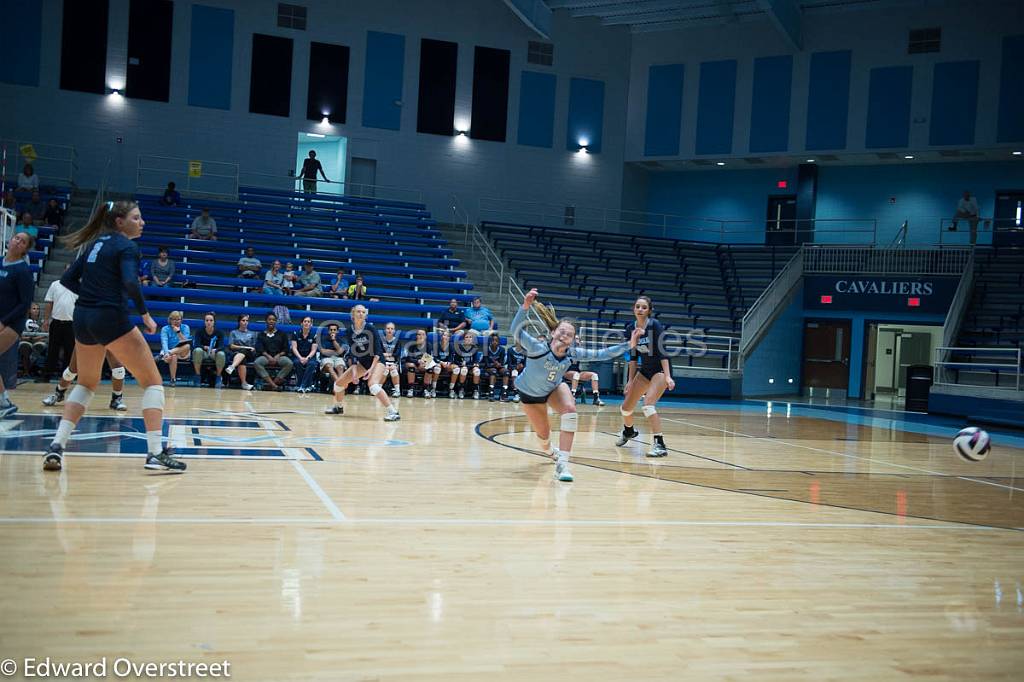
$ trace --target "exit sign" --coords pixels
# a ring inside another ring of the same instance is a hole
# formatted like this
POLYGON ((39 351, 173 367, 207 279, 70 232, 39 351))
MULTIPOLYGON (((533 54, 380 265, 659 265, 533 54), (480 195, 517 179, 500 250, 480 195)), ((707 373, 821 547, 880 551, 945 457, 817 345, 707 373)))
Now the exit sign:
POLYGON ((786 189, 788 186, 788 181, 784 180, 779 180, 781 181, 777 181, 777 188, 782 189, 786 189))

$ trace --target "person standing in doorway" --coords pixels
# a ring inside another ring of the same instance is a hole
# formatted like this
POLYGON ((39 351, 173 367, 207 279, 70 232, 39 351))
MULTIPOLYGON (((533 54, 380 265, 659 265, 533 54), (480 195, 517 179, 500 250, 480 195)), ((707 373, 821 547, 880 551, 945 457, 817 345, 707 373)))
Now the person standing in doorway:
POLYGON ((325 182, 330 182, 325 174, 321 163, 316 157, 316 151, 310 150, 307 159, 304 160, 301 170, 299 174, 303 181, 303 191, 307 193, 315 193, 317 190, 317 173, 319 172, 325 182))

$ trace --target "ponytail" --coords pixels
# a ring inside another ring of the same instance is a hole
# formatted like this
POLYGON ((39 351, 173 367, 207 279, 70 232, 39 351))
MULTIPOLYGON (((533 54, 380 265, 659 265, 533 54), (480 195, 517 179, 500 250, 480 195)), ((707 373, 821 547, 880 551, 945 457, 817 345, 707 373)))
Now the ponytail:
POLYGON ((70 249, 77 249, 93 241, 104 233, 116 231, 116 219, 125 217, 139 205, 135 201, 123 201, 107 202, 102 205, 83 228, 64 238, 65 245, 70 249))

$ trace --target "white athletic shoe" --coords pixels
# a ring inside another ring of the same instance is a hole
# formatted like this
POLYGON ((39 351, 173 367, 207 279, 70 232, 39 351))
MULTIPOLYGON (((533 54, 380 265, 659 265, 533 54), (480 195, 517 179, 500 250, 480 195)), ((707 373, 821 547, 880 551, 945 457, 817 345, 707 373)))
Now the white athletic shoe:
POLYGON ((413 398, 414 396, 414 390, 413 388, 409 388, 406 393, 406 397, 409 398, 413 398))
POLYGON ((667 456, 668 452, 665 445, 655 440, 650 450, 646 454, 647 457, 658 458, 667 456))
POLYGON ((396 385, 392 388, 391 397, 395 397, 396 398, 401 397, 401 393, 400 388, 396 385))
POLYGON ((573 482, 574 478, 569 468, 569 464, 567 460, 557 461, 554 474, 555 479, 562 482, 573 482))
POLYGON ((255 388, 253 384, 247 383, 242 383, 241 386, 242 390, 250 391, 254 389, 255 388))
POLYGON ((384 422, 392 422, 399 421, 401 418, 398 410, 391 406, 388 410, 384 418, 384 422))
POLYGON ((235 368, 232 364, 225 369, 225 372, 229 375, 233 374, 235 368))

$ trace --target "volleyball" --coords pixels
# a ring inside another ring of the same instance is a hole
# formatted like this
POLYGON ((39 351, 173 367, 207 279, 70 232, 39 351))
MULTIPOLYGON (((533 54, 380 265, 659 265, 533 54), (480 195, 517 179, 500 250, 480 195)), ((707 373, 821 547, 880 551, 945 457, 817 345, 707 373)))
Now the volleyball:
POLYGON ((975 462, 983 460, 990 451, 990 438, 987 432, 977 427, 967 427, 960 431, 954 440, 954 449, 957 455, 966 461, 975 462))

